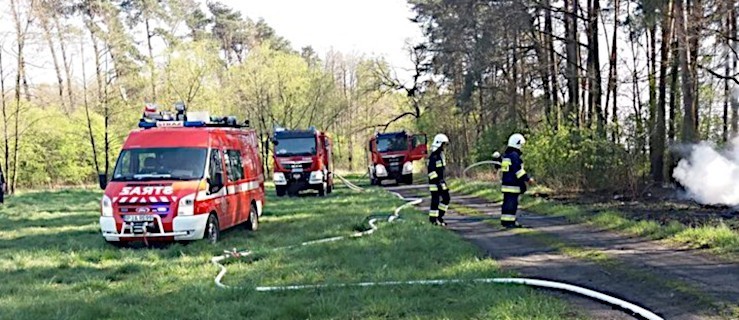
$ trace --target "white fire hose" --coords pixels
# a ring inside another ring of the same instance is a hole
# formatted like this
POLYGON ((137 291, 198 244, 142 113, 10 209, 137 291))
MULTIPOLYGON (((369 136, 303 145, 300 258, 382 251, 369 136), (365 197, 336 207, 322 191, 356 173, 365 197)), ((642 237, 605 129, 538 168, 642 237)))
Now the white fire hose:
MULTIPOLYGON (((627 301, 592 290, 569 284, 551 281, 525 278, 481 278, 477 279, 449 279, 427 280, 399 281, 368 282, 350 283, 296 285, 282 286, 259 286, 254 289, 259 292, 287 291, 335 288, 383 286, 412 285, 440 285, 466 283, 518 284, 536 287, 561 290, 578 294, 630 311, 632 315, 649 320, 664 320, 660 316, 646 309, 627 301)), ((248 250, 238 251, 234 249, 230 251, 224 251, 223 255, 213 257, 210 261, 221 269, 215 279, 215 283, 218 287, 226 289, 245 289, 247 288, 230 286, 221 283, 227 271, 226 267, 221 263, 227 260, 250 256, 253 252, 248 250)), ((286 250, 303 246, 319 244, 360 237, 374 233, 378 228, 376 224, 381 218, 371 218, 369 222, 370 229, 347 236, 340 236, 309 241, 295 245, 271 249, 270 251, 286 250)), ((408 202, 396 208, 392 215, 386 216, 386 222, 393 222, 399 217, 399 213, 404 209, 421 203, 423 199, 419 198, 405 198, 398 193, 392 192, 397 197, 408 202)), ((349 188, 354 191, 360 192, 365 190, 353 184, 341 176, 336 176, 349 188)), ((484 161, 472 165, 474 166, 493 161, 484 161)))

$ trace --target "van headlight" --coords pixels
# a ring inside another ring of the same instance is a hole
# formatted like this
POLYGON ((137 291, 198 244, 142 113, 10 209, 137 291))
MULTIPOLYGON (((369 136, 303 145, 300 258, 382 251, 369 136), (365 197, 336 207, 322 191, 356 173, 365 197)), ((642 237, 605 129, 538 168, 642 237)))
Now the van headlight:
POLYGON ((412 162, 408 161, 409 162, 405 162, 403 166, 402 173, 404 175, 412 174, 413 172, 413 166, 412 162))
POLYGON ((378 177, 386 177, 388 174, 387 170, 384 165, 380 164, 378 164, 377 166, 376 164, 375 175, 378 177))
POLYGON ((111 199, 107 196, 103 195, 101 202, 101 215, 107 217, 109 217, 113 216, 113 210, 112 203, 111 199))
POLYGON ((273 180, 275 185, 283 185, 287 184, 287 181, 284 173, 280 172, 276 172, 273 176, 273 180))
POLYGON ((322 183, 324 178, 324 174, 323 171, 318 170, 320 171, 312 171, 309 179, 309 183, 314 184, 322 183))
POLYGON ((178 207, 177 214, 179 216, 190 216, 194 214, 194 212, 195 194, 191 194, 181 198, 178 203, 178 207))

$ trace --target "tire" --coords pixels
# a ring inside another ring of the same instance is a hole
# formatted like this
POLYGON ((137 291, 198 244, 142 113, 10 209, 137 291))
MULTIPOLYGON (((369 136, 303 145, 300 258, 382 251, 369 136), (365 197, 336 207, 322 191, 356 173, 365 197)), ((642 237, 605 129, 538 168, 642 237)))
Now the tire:
POLYGON ((246 228, 251 231, 255 231, 258 229, 259 221, 259 217, 258 212, 256 207, 253 203, 250 207, 249 219, 247 221, 246 228))
POLYGON ((318 196, 321 197, 325 197, 326 195, 327 185, 328 184, 324 183, 318 188, 318 196))
POLYGON ((220 239, 220 232, 219 223, 217 218, 214 214, 210 214, 206 223, 206 227, 205 231, 203 235, 203 239, 213 244, 217 243, 220 239))
POLYGON ((409 175, 403 175, 402 178, 402 182, 403 184, 412 185, 413 183, 413 175, 411 174, 407 174, 409 175))
POLYGON ((283 197, 285 196, 287 192, 287 188, 284 186, 275 186, 276 194, 279 197, 283 197))
POLYGON ((105 240, 107 244, 119 249, 125 248, 128 247, 128 243, 127 242, 119 241, 109 241, 105 240))
POLYGON ((327 187, 327 191, 326 189, 327 194, 331 194, 333 191, 333 184, 328 184, 327 187))

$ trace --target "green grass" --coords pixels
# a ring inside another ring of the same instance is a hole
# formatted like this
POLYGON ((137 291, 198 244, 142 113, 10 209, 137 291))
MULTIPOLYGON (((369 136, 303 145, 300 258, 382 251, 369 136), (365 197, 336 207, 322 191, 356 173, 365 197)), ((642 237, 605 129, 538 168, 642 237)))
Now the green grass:
POLYGON ((105 243, 99 234, 97 219, 99 192, 80 190, 28 193, 15 196, 0 209, 0 319, 132 318, 221 319, 245 318, 258 319, 374 319, 397 318, 428 319, 555 319, 581 317, 563 301, 527 287, 502 285, 464 284, 445 286, 415 286, 327 289, 274 293, 259 293, 249 288, 274 285, 509 276, 492 260, 483 258, 475 247, 443 229, 428 225, 424 214, 414 210, 404 210, 402 222, 384 225, 369 237, 275 252, 268 249, 325 237, 351 234, 368 214, 388 213, 402 201, 376 188, 366 193, 355 193, 341 188, 327 198, 276 199, 271 190, 259 231, 251 232, 238 228, 223 233, 224 240, 215 246, 200 242, 154 249, 118 249, 105 243), (211 257, 231 248, 247 248, 261 252, 255 259, 230 262, 224 282, 229 285, 247 287, 243 290, 217 289, 212 280, 219 270, 208 261, 211 257))
MULTIPOLYGON (((655 221, 636 221, 628 219, 618 212, 613 210, 596 212, 583 206, 559 204, 538 198, 524 196, 521 200, 521 208, 536 213, 557 216, 563 216, 574 222, 589 223, 599 227, 623 232, 656 240, 665 240, 695 248, 709 249, 713 253, 729 259, 737 259, 739 255, 739 233, 732 230, 726 225, 693 227, 684 225, 676 221, 665 224, 661 224, 655 221)), ((492 201, 502 201, 502 196, 496 184, 484 182, 471 182, 455 179, 450 182, 450 188, 456 192, 474 195, 492 201)), ((534 188, 533 192, 540 191, 534 188)))

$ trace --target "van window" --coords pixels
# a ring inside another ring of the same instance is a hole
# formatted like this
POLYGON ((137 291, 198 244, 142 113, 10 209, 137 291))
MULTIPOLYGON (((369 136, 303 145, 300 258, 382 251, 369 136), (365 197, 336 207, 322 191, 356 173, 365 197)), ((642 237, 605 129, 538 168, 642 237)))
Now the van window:
MULTIPOLYGON (((212 149, 210 158, 209 175, 210 181, 216 181, 216 173, 222 173, 223 171, 222 159, 220 150, 212 149)), ((210 190, 213 192, 217 192, 221 189, 217 190, 210 190)))
POLYGON ((227 163, 228 177, 229 181, 238 181, 244 179, 244 173, 240 151, 236 150, 227 150, 226 152, 227 160, 226 165, 227 163))

